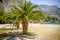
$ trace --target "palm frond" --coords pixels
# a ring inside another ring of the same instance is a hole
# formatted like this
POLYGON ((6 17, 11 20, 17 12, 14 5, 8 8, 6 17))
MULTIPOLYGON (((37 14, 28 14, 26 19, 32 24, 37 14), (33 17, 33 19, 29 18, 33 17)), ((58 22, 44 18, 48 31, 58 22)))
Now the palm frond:
POLYGON ((42 20, 44 17, 44 15, 41 11, 35 10, 27 16, 30 18, 28 19, 33 20, 42 20))

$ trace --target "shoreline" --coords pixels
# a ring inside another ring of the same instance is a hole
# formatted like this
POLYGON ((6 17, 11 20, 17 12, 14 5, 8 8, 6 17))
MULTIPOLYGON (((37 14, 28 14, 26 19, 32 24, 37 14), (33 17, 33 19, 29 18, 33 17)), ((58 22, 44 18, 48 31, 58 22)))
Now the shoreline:
MULTIPOLYGON (((45 26, 43 25, 48 26, 55 27, 53 26, 57 27, 60 26, 60 24, 46 24, 34 23, 29 23, 28 26, 34 26, 32 27, 36 26, 34 27, 39 26, 37 27, 41 26, 45 26)), ((10 26, 14 27, 13 24, 0 24, 0 28, 3 28, 1 27, 8 25, 6 26, 10 26)), ((22 26, 22 24, 19 25, 22 26)))

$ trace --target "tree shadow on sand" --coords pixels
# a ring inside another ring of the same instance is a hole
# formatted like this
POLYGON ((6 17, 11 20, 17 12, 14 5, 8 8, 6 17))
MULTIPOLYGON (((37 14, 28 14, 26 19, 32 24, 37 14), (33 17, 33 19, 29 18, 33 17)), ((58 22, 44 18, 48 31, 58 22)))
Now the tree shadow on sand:
MULTIPOLYGON (((17 28, 1 28, 0 30, 17 30, 17 28)), ((21 29, 23 28, 18 28, 21 29)))
POLYGON ((30 33, 24 34, 23 35, 21 31, 21 33, 19 32, 13 32, 15 33, 10 32, 8 33, 6 33, 0 34, 0 40, 30 40, 28 39, 33 40, 34 40, 37 34, 30 33))

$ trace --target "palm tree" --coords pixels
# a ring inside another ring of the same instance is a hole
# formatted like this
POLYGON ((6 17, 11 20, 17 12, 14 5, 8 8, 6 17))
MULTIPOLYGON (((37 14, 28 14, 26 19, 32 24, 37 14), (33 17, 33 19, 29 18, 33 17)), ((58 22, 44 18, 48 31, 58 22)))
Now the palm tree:
POLYGON ((0 21, 3 22, 10 22, 12 17, 9 15, 12 13, 5 12, 3 8, 2 10, 0 7, 0 21))
POLYGON ((4 10, 0 8, 0 21, 3 22, 4 22, 4 18, 3 17, 5 14, 4 10))
POLYGON ((13 25, 17 27, 17 29, 19 29, 19 25, 21 18, 20 17, 20 13, 16 10, 12 10, 11 14, 10 12, 10 18, 12 19, 10 19, 13 24, 13 25))
MULTIPOLYGON (((13 7, 16 8, 14 10, 16 10, 16 11, 12 12, 18 15, 14 17, 18 19, 17 23, 18 23, 17 25, 20 23, 18 22, 20 18, 20 21, 22 21, 22 27, 23 27, 23 34, 26 34, 28 32, 28 22, 29 20, 38 20, 39 21, 42 20, 44 16, 40 10, 36 10, 35 8, 37 7, 37 5, 33 4, 31 2, 27 2, 26 1, 22 3, 17 6, 14 5, 13 7), (16 11, 17 11, 17 12, 16 11)), ((19 28, 19 27, 18 28, 19 28)))

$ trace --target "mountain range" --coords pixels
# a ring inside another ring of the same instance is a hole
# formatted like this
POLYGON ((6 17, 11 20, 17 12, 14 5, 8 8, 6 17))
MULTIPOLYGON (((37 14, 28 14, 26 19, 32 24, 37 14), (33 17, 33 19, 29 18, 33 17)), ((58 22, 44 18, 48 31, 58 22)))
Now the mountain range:
POLYGON ((52 5, 37 5, 39 6, 35 9, 41 10, 44 14, 49 15, 56 16, 59 20, 60 18, 60 7, 59 7, 55 5, 51 6, 52 5))

